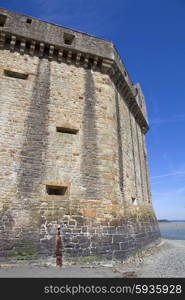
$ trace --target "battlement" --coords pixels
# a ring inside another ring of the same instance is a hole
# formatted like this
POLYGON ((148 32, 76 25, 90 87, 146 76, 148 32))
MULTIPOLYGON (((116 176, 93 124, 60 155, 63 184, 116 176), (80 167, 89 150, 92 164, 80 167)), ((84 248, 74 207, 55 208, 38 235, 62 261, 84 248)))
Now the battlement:
POLYGON ((19 51, 22 55, 25 53, 32 56, 36 55, 41 58, 46 57, 50 60, 56 60, 59 62, 73 63, 78 66, 82 66, 86 68, 90 68, 109 74, 116 86, 118 90, 123 96, 126 101, 128 106, 144 133, 146 133, 149 127, 146 112, 146 110, 141 108, 141 106, 137 100, 137 95, 138 93, 136 87, 132 82, 124 65, 119 55, 112 42, 92 36, 87 34, 54 24, 1 8, 0 9, 0 49, 6 48, 13 52, 14 51, 19 51))

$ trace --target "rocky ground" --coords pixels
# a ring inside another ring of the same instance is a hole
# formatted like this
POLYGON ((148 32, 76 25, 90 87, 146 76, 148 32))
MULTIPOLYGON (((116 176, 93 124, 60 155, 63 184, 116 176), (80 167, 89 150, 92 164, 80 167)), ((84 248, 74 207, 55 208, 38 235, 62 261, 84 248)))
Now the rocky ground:
POLYGON ((0 277, 3 278, 27 277, 40 278, 102 278, 121 278, 125 277, 129 278, 133 277, 144 278, 155 278, 165 277, 163 278, 185 277, 185 240, 174 240, 162 239, 160 243, 153 245, 146 249, 137 253, 126 260, 122 262, 108 261, 102 262, 99 261, 83 262, 71 260, 72 261, 64 261, 62 267, 56 267, 55 262, 55 258, 51 258, 46 261, 26 261, 28 262, 22 261, 17 262, 9 261, 0 263, 0 277))

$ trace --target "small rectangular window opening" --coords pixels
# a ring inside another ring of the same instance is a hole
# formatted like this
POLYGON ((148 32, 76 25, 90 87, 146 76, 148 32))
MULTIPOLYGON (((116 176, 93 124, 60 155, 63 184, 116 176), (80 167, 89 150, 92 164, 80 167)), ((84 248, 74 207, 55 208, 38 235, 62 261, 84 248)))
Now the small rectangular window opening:
POLYGON ((9 70, 4 70, 4 74, 5 76, 14 78, 26 80, 28 78, 28 74, 21 73, 9 70))
POLYGON ((7 16, 0 14, 0 27, 3 27, 5 24, 7 17, 7 16))
POLYGON ((70 45, 71 45, 73 41, 75 36, 71 34, 67 33, 64 33, 64 37, 63 35, 64 39, 64 43, 70 45))
POLYGON ((78 130, 76 129, 70 128, 60 127, 56 127, 56 131, 62 133, 73 134, 77 134, 78 132, 78 130))
POLYGON ((67 187, 65 186, 55 186, 47 185, 46 187, 46 191, 48 195, 58 195, 56 196, 66 195, 67 193, 67 187))
POLYGON ((133 205, 137 205, 137 199, 133 197, 132 198, 132 203, 133 205))
POLYGON ((32 23, 32 19, 28 18, 27 17, 26 23, 31 24, 32 23))

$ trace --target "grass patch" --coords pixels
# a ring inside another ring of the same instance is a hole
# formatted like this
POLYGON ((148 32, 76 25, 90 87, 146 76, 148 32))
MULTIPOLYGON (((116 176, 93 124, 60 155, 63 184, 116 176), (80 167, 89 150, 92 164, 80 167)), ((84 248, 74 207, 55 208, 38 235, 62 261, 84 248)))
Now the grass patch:
POLYGON ((14 247, 8 254, 8 258, 12 259, 21 260, 25 260, 34 259, 38 258, 38 254, 37 249, 33 247, 28 247, 28 246, 26 247, 14 247))
POLYGON ((102 259, 101 257, 94 255, 90 255, 92 256, 88 256, 82 257, 80 258, 81 262, 86 263, 93 263, 99 261, 103 260, 102 259))

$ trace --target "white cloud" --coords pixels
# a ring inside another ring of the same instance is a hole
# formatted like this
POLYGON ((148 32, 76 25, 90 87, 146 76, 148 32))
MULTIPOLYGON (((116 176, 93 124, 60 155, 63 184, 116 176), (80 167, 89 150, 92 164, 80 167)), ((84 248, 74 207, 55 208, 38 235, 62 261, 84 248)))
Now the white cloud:
POLYGON ((169 123, 184 122, 185 120, 185 114, 180 114, 178 115, 174 115, 170 117, 166 118, 154 118, 152 119, 151 117, 150 124, 153 125, 158 125, 162 124, 169 123))
POLYGON ((174 172, 168 173, 155 176, 151 176, 151 179, 155 179, 168 177, 173 176, 181 175, 185 175, 185 171, 176 171, 174 172))

